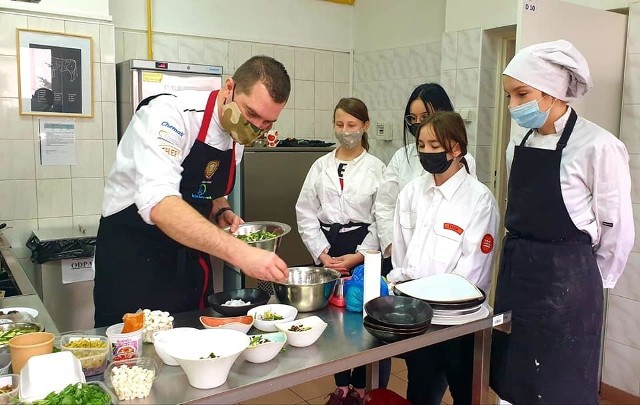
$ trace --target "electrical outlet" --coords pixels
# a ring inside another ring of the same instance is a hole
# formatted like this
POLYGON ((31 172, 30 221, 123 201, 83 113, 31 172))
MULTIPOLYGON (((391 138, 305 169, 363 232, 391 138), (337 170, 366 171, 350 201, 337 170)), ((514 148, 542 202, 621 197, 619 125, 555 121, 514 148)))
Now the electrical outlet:
POLYGON ((376 126, 376 130, 375 139, 377 140, 388 141, 392 141, 393 139, 393 124, 391 123, 386 123, 382 122, 384 123, 377 123, 376 126))

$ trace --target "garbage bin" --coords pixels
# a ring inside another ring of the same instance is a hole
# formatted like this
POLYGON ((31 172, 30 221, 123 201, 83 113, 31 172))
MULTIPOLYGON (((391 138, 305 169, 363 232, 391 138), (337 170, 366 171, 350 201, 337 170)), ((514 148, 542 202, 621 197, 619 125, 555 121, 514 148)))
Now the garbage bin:
POLYGON ((32 252, 31 258, 36 262, 33 284, 38 286, 37 290, 47 310, 60 332, 72 330, 82 330, 94 328, 94 316, 95 308, 93 300, 94 272, 92 264, 98 226, 93 227, 57 228, 34 230, 26 245, 32 252))

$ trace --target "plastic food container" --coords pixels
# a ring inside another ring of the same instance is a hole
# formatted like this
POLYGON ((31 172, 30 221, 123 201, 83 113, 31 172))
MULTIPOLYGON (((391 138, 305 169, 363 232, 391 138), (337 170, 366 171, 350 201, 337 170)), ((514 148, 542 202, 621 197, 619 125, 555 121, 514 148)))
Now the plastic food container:
POLYGON ((80 361, 71 352, 59 352, 35 356, 29 359, 20 372, 20 397, 23 402, 31 402, 42 399, 52 392, 58 392, 68 385, 76 383, 84 383, 86 380, 81 368, 80 361))
POLYGON ((128 333, 121 333, 124 323, 119 323, 109 327, 106 331, 106 334, 110 344, 112 356, 114 361, 133 359, 137 357, 142 348, 143 340, 143 329, 128 333))
POLYGON ((80 360, 83 372, 87 377, 102 374, 106 368, 110 351, 109 339, 103 336, 91 335, 63 335, 60 341, 60 347, 62 351, 70 351, 80 360), (69 347, 74 344, 79 345, 81 341, 83 347, 69 347))
POLYGON ((105 382, 109 388, 113 388, 117 396, 120 401, 136 398, 144 398, 149 395, 154 381, 157 376, 158 370, 157 363, 152 358, 144 357, 138 357, 138 358, 116 361, 108 365, 104 373, 105 382), (114 369, 122 367, 123 366, 131 368, 135 366, 152 371, 152 375, 151 379, 143 384, 138 378, 128 379, 123 383, 114 383, 113 379, 114 375, 114 369), (129 398, 125 398, 125 396, 129 390, 138 391, 140 395, 129 398))
POLYGON ((11 390, 0 394, 0 404, 15 404, 19 398, 19 394, 20 376, 16 374, 7 374, 0 376, 0 387, 7 387, 7 391, 11 386, 11 390))

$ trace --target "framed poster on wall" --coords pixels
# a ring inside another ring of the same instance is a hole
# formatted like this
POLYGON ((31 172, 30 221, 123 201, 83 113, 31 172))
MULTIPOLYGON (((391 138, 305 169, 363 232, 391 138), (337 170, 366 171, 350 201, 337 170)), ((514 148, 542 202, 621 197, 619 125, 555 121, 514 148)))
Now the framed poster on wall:
POLYGON ((18 29, 17 34, 18 75, 19 85, 20 115, 44 115, 82 117, 93 117, 92 88, 92 37, 53 32, 18 29))

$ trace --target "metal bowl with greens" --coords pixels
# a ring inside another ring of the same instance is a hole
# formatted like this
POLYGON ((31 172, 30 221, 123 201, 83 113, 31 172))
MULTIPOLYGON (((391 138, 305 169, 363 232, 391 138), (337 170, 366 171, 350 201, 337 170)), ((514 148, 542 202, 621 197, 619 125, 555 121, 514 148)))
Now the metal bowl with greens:
MULTIPOLYGON (((275 252, 282 241, 282 237, 286 235, 291 231, 291 227, 284 223, 268 221, 253 221, 240 224, 238 230, 231 235, 255 247, 265 250, 275 252)), ((227 227, 223 229, 229 233, 231 228, 227 227)))

